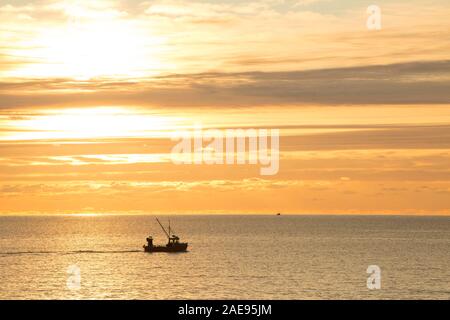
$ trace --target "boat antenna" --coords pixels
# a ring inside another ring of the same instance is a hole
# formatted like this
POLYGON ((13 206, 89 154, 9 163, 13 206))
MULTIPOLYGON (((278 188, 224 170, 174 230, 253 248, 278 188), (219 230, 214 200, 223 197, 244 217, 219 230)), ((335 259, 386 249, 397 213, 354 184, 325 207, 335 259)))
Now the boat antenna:
POLYGON ((157 221, 168 238, 169 240, 170 238, 170 236, 165 229, 157 217, 156 219, 157 221))
POLYGON ((169 231, 168 232, 170 237, 171 235, 171 230, 170 219, 168 220, 169 222, 169 231))

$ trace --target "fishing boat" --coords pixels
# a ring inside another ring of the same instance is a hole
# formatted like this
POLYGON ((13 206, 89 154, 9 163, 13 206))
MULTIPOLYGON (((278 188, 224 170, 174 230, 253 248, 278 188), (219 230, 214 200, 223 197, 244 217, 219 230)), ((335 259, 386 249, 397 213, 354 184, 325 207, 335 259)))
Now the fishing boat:
POLYGON ((147 237, 147 245, 143 246, 145 252, 183 252, 187 251, 188 243, 184 243, 180 242, 180 238, 172 233, 173 231, 170 226, 170 220, 169 222, 168 233, 159 220, 160 219, 156 218, 157 221, 160 226, 168 239, 168 243, 165 245, 154 245, 152 236, 147 237))

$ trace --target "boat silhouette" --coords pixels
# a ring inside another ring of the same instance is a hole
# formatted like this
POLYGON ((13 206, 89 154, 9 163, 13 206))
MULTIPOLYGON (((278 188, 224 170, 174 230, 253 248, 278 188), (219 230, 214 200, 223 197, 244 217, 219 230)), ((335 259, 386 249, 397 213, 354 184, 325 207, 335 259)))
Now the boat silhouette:
POLYGON ((184 243, 180 242, 180 237, 170 233, 174 230, 170 226, 170 219, 169 224, 168 233, 159 220, 160 219, 156 218, 157 222, 161 227, 168 239, 168 243, 165 245, 154 245, 152 236, 147 237, 147 245, 143 246, 145 252, 183 252, 187 251, 188 243, 184 243))

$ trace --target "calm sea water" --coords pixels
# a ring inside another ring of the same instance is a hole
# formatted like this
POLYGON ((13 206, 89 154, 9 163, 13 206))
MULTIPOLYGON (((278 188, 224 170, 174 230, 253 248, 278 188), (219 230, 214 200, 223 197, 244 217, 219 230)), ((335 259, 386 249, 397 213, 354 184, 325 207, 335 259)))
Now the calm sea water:
POLYGON ((158 244, 166 241, 153 216, 106 216, 84 217, 69 216, 43 217, 0 217, 0 299, 349 299, 405 299, 409 298, 450 299, 450 217, 280 216, 171 216, 172 225, 181 238, 189 242, 189 252, 176 254, 158 253, 144 253, 142 249, 146 237, 152 234, 158 244), (381 290, 371 290, 366 287, 368 265, 378 265, 381 269, 381 290), (70 285, 74 275, 67 271, 80 270, 80 287, 70 285))

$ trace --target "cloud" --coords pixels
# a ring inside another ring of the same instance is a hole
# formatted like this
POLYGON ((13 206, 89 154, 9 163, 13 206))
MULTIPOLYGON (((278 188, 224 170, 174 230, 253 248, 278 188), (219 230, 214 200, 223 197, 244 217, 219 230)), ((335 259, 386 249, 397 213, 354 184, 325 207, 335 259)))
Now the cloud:
MULTIPOLYGON (((9 79, 14 77, 47 78, 54 76, 80 79, 84 73, 91 74, 93 67, 83 59, 72 59, 62 43, 75 41, 95 32, 83 33, 84 29, 108 29, 112 34, 122 30, 131 38, 136 38, 139 50, 146 59, 125 59, 120 55, 114 55, 121 47, 117 45, 108 58, 111 63, 94 73, 125 77, 134 75, 135 68, 114 70, 114 66, 125 65, 131 61, 135 63, 140 76, 178 72, 183 73, 203 73, 213 70, 224 72, 262 71, 266 72, 332 68, 338 66, 358 66, 417 61, 446 59, 449 46, 443 39, 448 38, 448 6, 437 3, 431 6, 421 1, 410 3, 392 3, 383 5, 383 31, 370 33, 365 27, 366 14, 361 4, 352 2, 343 4, 339 1, 329 1, 308 6, 295 6, 299 1, 191 1, 37 1, 30 0, 12 5, 7 2, 0 2, 0 18, 2 22, 0 40, 9 46, 0 48, 0 65, 7 63, 8 67, 0 69, 0 79, 9 79), (161 43, 155 44, 155 39, 162 39, 161 43), (20 20, 20 16, 29 18, 20 20)), ((97 57, 93 51, 101 51, 100 41, 89 41, 90 52, 81 51, 83 55, 97 57)), ((126 37, 115 37, 119 41, 126 42, 126 37)))
POLYGON ((450 60, 441 61, 416 62, 386 65, 281 72, 207 73, 163 76, 144 81, 116 82, 97 80, 78 83, 65 79, 27 81, 19 83, 7 82, 0 83, 0 109, 13 109, 18 107, 49 106, 115 105, 119 104, 132 105, 195 107, 207 106, 224 107, 274 105, 299 105, 322 104, 326 105, 427 104, 443 104, 450 103, 450 60))

